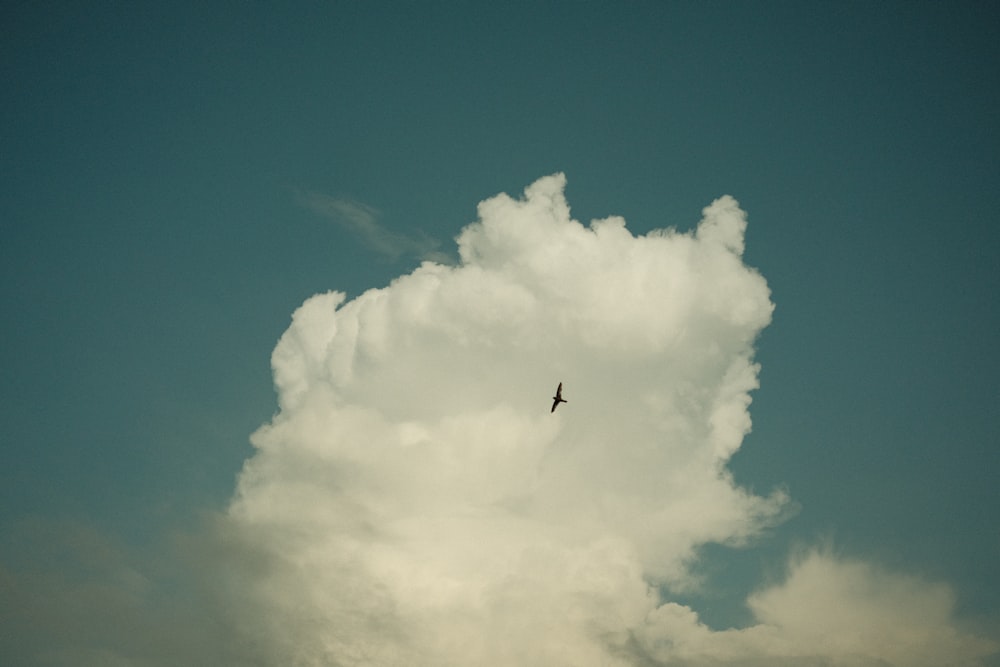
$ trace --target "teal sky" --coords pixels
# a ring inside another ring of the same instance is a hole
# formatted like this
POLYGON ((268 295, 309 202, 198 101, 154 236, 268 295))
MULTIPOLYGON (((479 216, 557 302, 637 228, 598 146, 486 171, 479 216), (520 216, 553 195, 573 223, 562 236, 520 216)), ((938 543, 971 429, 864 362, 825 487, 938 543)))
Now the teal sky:
MULTIPOLYGON (((421 259, 404 244, 394 254, 304 204, 308 193, 354 202, 395 239, 432 239, 454 257, 453 237, 476 217, 476 203, 501 191, 515 195, 540 176, 563 171, 576 220, 622 215, 635 234, 663 226, 690 229, 711 200, 730 193, 749 214, 746 261, 767 279, 777 311, 758 343, 761 383, 752 403, 753 431, 729 466, 739 483, 760 491, 785 486, 800 510, 763 543, 746 551, 708 550, 704 565, 715 582, 699 603, 706 622, 723 626, 743 621, 736 604, 797 545, 830 539, 840 551, 945 581, 955 588, 959 617, 993 628, 1000 620, 1000 353, 1000 262, 1000 50, 996 38, 997 11, 991 3, 799 3, 795 2, 555 3, 92 3, 8 3, 2 11, 0 137, 0 283, 3 455, 0 471, 0 532, 12 537, 26 521, 77 521, 139 551, 225 507, 250 447, 248 436, 277 410, 268 360, 293 311, 312 294, 338 288, 353 296, 412 270, 421 259)), ((13 538, 0 541, 0 561, 14 570, 25 547, 13 538)))

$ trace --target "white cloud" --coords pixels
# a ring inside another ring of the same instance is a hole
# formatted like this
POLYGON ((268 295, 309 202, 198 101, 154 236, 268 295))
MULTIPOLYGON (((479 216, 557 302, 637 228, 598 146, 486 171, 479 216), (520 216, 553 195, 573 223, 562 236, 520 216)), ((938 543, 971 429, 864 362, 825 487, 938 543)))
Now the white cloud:
POLYGON ((756 594, 749 602, 760 623, 746 630, 712 631, 692 611, 665 598, 698 584, 690 569, 699 544, 744 544, 781 519, 790 502, 781 491, 762 498, 736 486, 725 466, 750 428, 749 393, 758 385, 752 345, 774 309, 763 277, 742 262, 746 217, 730 196, 714 201, 693 234, 664 230, 636 238, 617 217, 582 225, 570 218, 561 174, 537 180, 519 201, 502 194, 479 205, 480 220, 458 235, 459 266, 429 263, 349 302, 337 292, 314 296, 296 312, 272 359, 281 412, 252 438, 258 451, 245 465, 226 521, 233 549, 225 589, 238 623, 260 646, 266 663, 289 665, 536 665, 781 664, 931 664, 904 661, 924 651, 926 629, 969 664, 989 647, 956 633, 950 625, 950 601, 943 589, 818 557, 799 562, 785 584, 756 594), (835 621, 841 639, 862 628, 887 627, 899 647, 891 649, 868 636, 818 643, 824 623, 835 621), (550 395, 561 380, 568 403, 549 414, 550 395), (902 607, 924 604, 928 615, 916 618, 902 607))

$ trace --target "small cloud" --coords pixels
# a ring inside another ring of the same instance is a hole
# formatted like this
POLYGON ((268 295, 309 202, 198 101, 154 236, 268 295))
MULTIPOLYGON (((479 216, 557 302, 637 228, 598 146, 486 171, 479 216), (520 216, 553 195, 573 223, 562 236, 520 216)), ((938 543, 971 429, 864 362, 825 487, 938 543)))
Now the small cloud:
POLYGON ((389 229, 379 222, 380 213, 376 208, 349 198, 339 198, 311 191, 300 191, 295 193, 295 199, 298 204, 335 223, 353 235, 367 247, 391 261, 395 261, 407 254, 425 260, 448 263, 447 255, 436 250, 440 245, 439 241, 422 234, 417 238, 402 234, 389 229))
POLYGON ((941 665, 975 667, 1000 649, 1000 644, 962 630, 954 616, 954 594, 949 586, 904 573, 889 571, 860 560, 841 559, 821 550, 813 550, 791 562, 785 581, 752 594, 747 602, 757 622, 748 628, 714 631, 703 624, 693 610, 677 604, 664 604, 651 613, 636 634, 633 648, 653 665, 670 665, 748 667, 779 665, 803 667, 935 667, 941 665))

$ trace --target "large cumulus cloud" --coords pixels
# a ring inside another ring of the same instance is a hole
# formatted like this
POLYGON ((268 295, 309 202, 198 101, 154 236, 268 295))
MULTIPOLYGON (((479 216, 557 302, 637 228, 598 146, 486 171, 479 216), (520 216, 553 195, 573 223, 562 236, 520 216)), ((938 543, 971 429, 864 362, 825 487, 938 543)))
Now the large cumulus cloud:
MULTIPOLYGON (((774 309, 765 279, 742 262, 746 216, 730 196, 711 203, 693 233, 659 230, 637 238, 615 217, 582 225, 571 218, 561 174, 531 184, 520 200, 502 194, 479 204, 479 221, 460 232, 456 266, 427 262, 411 273, 349 301, 339 292, 316 295, 299 308, 272 357, 280 412, 252 438, 258 452, 245 464, 226 521, 236 556, 224 583, 239 624, 273 665, 547 665, 753 664, 756 659, 812 659, 816 643, 798 605, 810 606, 801 582, 840 576, 868 579, 825 557, 799 564, 786 582, 752 598, 759 626, 717 633, 700 624, 695 611, 669 601, 671 593, 698 585, 691 567, 698 547, 708 542, 742 545, 785 516, 790 502, 780 490, 762 497, 736 485, 725 466, 750 428, 750 392, 759 386, 752 346, 774 309), (560 380, 568 403, 549 414, 550 395, 560 380)), ((828 647, 819 658, 871 665, 894 656, 861 639, 828 647)), ((936 590, 929 593, 937 623, 949 621, 946 602, 936 590)), ((849 593, 823 600, 826 609, 850 606, 849 593)), ((952 649, 973 645, 953 635, 952 649)), ((981 646, 962 657, 971 661, 984 650, 981 646)))

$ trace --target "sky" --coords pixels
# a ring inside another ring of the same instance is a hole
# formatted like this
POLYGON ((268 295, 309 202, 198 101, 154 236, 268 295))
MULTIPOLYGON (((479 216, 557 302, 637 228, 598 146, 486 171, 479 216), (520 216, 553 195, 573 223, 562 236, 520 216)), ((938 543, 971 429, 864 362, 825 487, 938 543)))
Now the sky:
POLYGON ((593 2, 511 3, 90 3, 6 3, 0 111, 0 333, 2 452, 0 471, 0 663, 30 666, 343 665, 887 666, 1000 666, 1000 491, 998 314, 1000 175, 1000 55, 990 3, 593 2), (549 412, 557 383, 568 402, 549 412))

